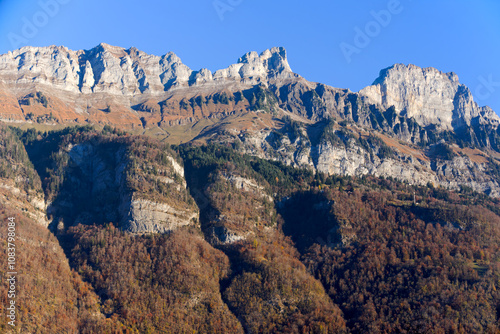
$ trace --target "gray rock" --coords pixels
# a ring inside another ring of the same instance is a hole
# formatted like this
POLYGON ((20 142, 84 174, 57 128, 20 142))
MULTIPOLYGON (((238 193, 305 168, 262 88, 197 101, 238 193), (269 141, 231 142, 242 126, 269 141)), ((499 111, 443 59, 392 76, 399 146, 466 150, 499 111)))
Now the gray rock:
POLYGON ((193 85, 212 85, 221 80, 231 79, 247 83, 255 83, 273 78, 284 78, 295 77, 287 62, 285 48, 274 48, 265 51, 260 55, 254 52, 249 53, 239 59, 238 63, 218 71, 214 75, 206 68, 194 73, 172 51, 161 57, 147 54, 134 48, 126 49, 102 43, 91 50, 72 51, 64 47, 26 47, 0 56, 0 80, 8 85, 21 84, 41 84, 73 93, 103 93, 120 96, 132 96, 144 94, 160 95, 172 88, 193 85))
POLYGON ((491 109, 479 106, 473 100, 472 95, 467 87, 459 83, 458 76, 454 73, 444 73, 432 68, 422 68, 412 65, 397 64, 381 71, 379 76, 372 85, 361 90, 359 94, 367 98, 368 102, 386 109, 394 105, 398 113, 409 118, 414 118, 421 126, 436 125, 445 130, 457 129, 464 125, 471 125, 471 120, 478 117, 484 121, 492 122, 498 126, 500 119, 491 109))
POLYGON ((165 203, 160 203, 142 199, 125 200, 120 207, 123 217, 120 227, 127 232, 138 234, 151 233, 167 233, 184 226, 192 224, 198 218, 199 214, 197 211, 189 210, 178 210, 165 203))

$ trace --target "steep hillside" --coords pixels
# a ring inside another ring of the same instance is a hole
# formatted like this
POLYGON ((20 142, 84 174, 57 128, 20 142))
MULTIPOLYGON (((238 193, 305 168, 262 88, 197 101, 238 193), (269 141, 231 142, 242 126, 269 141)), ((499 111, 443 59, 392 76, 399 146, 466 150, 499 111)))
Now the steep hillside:
POLYGON ((45 196, 48 206, 47 212, 52 222, 52 228, 60 230, 78 224, 89 224, 115 222, 123 229, 133 233, 168 232, 181 226, 193 224, 197 220, 198 210, 187 191, 182 168, 176 153, 166 146, 145 137, 131 137, 119 131, 106 128, 99 134, 89 127, 83 127, 48 133, 29 131, 22 135, 28 152, 43 181, 45 196))
POLYGON ((267 181, 264 173, 277 167, 258 159, 242 156, 226 146, 183 148, 183 156, 187 164, 187 177, 191 191, 200 208, 200 222, 206 240, 223 251, 231 261, 232 276, 223 283, 222 290, 225 301, 241 322, 247 333, 271 333, 290 332, 296 330, 300 332, 341 332, 345 330, 345 323, 339 308, 330 301, 321 285, 306 270, 304 266, 299 260, 299 255, 289 240, 284 237, 277 225, 278 218, 274 203, 272 187, 267 181))
MULTIPOLYGON (((18 273, 16 277, 16 295, 15 300, 17 307, 16 313, 15 330, 7 323, 10 319, 6 317, 8 303, 13 299, 7 299, 7 284, 0 284, 0 311, 2 315, 0 322, 0 330, 4 333, 26 333, 30 332, 51 333, 89 333, 104 332, 121 328, 121 324, 112 319, 108 319, 101 313, 99 299, 91 285, 83 281, 81 276, 71 268, 65 255, 57 239, 40 224, 26 217, 26 213, 18 211, 3 203, 0 206, 0 235, 4 238, 7 234, 7 224, 9 217, 15 222, 16 232, 15 244, 16 248, 16 264, 18 273)), ((7 260, 7 248, 6 239, 3 239, 0 255, 7 260)), ((1 266, 0 273, 2 277, 6 277, 7 266, 1 266)))
POLYGON ((39 224, 47 226, 49 223, 46 216, 46 207, 40 178, 31 162, 23 144, 19 138, 15 129, 11 129, 0 124, 0 203, 23 212, 30 218, 38 222, 39 224))
MULTIPOLYGON (((5 217, 14 215, 19 222, 19 247, 26 249, 17 260, 21 269, 19 307, 20 324, 28 331, 63 331, 71 333, 116 332, 314 333, 415 332, 497 332, 500 318, 500 233, 500 201, 464 186, 456 193, 439 187, 411 185, 389 178, 328 175, 241 153, 241 146, 216 144, 171 146, 144 136, 132 136, 115 129, 96 130, 89 127, 78 127, 50 133, 4 129, 3 154, 15 161, 25 161, 25 174, 39 180, 35 187, 48 204, 47 216, 52 232, 30 218, 34 209, 30 206, 22 212, 7 208, 22 203, 8 193, 1 203, 5 217)), ((364 145, 376 147, 372 154, 378 157, 393 154, 374 137, 366 137, 364 145)))
POLYGON ((382 332, 397 333, 431 332, 495 333, 498 329, 500 295, 497 290, 500 275, 498 242, 500 223, 497 204, 487 203, 477 204, 465 197, 425 188, 415 188, 417 205, 413 203, 411 188, 389 181, 368 179, 363 182, 371 188, 351 186, 348 193, 336 187, 324 187, 322 192, 315 190, 296 194, 285 202, 281 211, 285 220, 284 231, 291 236, 302 252, 302 260, 308 268, 323 284, 333 301, 341 307, 352 333, 382 332), (497 215, 484 207, 495 210, 497 215))

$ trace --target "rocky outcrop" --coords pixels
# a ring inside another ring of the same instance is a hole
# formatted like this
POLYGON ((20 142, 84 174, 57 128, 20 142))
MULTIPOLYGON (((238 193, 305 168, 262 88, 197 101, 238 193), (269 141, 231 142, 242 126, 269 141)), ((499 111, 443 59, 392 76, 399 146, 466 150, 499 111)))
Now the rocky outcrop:
POLYGON ((236 175, 227 173, 221 173, 221 177, 226 181, 237 191, 249 192, 257 196, 267 200, 272 203, 273 199, 270 195, 266 193, 266 190, 262 186, 258 184, 253 180, 236 175))
POLYGON ((466 125, 470 126, 473 119, 477 119, 478 122, 487 122, 498 126, 500 119, 490 108, 478 106, 474 101, 468 88, 460 83, 458 77, 455 73, 444 73, 432 68, 422 68, 412 65, 397 64, 380 72, 380 76, 375 81, 372 86, 365 88, 359 92, 361 96, 366 97, 369 103, 379 106, 385 109, 394 106, 399 114, 409 118, 413 118, 422 126, 435 125, 445 130, 455 130, 466 125))
POLYGON ((124 201, 120 207, 120 212, 124 214, 120 225, 122 229, 128 232, 136 234, 153 233, 168 233, 181 227, 196 224, 199 214, 196 210, 183 209, 179 210, 167 204, 143 199, 133 199, 124 201))
POLYGON ((13 180, 2 178, 0 178, 0 206, 7 205, 12 208, 17 209, 35 222, 45 227, 49 226, 50 222, 46 215, 47 205, 42 192, 29 190, 17 187, 13 180))
MULTIPOLYGON (((187 185, 184 175, 184 168, 177 160, 165 152, 161 152, 164 160, 160 162, 145 161, 146 169, 131 171, 132 166, 128 165, 128 183, 133 178, 140 178, 145 189, 155 183, 167 186, 166 190, 155 185, 153 189, 147 191, 133 187, 126 188, 122 190, 119 209, 120 221, 120 227, 125 231, 136 234, 153 233, 168 233, 186 225, 198 226, 199 210, 188 194, 187 185)), ((136 159, 134 153, 131 153, 130 159, 136 159)))
POLYGON ((285 49, 276 47, 259 54, 256 52, 250 52, 246 54, 238 60, 237 64, 232 65, 226 69, 216 71, 213 76, 215 80, 231 79, 234 80, 242 80, 248 84, 257 84, 268 79, 286 79, 297 78, 298 76, 293 73, 288 63, 285 49))
POLYGON ((23 144, 12 130, 0 124, 0 207, 7 206, 22 212, 28 217, 39 224, 46 227, 50 224, 46 214, 47 204, 45 200, 40 178, 31 162, 23 144))

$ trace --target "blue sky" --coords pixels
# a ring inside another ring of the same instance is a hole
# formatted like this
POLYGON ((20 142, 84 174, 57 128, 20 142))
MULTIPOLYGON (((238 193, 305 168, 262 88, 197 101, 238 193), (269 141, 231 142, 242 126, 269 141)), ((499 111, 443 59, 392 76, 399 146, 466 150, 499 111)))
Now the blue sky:
POLYGON ((286 47, 292 70, 309 80, 356 91, 371 84, 381 70, 395 63, 410 63, 423 67, 435 67, 444 72, 452 71, 458 74, 461 82, 469 86, 479 105, 489 105, 500 114, 500 0, 443 0, 439 1, 411 0, 303 1, 225 0, 143 1, 47 0, 0 0, 0 54, 24 45, 42 46, 53 45, 64 45, 72 49, 89 49, 102 42, 127 48, 133 46, 158 56, 173 50, 192 69, 208 68, 213 71, 226 67, 248 51, 261 51, 274 46, 286 47))

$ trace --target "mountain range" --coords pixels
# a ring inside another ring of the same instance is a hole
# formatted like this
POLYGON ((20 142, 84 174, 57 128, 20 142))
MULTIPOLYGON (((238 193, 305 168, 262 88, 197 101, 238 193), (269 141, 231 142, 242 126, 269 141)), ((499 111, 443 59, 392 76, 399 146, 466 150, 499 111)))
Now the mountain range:
POLYGON ((178 144, 192 141, 211 142, 237 142, 243 152, 326 173, 359 176, 368 174, 399 179, 418 184, 432 183, 454 189, 464 186, 495 196, 500 194, 498 178, 490 173, 499 156, 499 117, 491 108, 478 106, 468 88, 460 83, 457 74, 409 65, 397 64, 383 70, 371 85, 357 92, 308 81, 292 71, 284 48, 272 48, 261 53, 251 52, 244 55, 235 64, 213 73, 207 69, 192 71, 172 52, 160 57, 146 54, 134 48, 127 49, 101 44, 90 50, 73 51, 63 47, 26 47, 0 56, 0 119, 11 124, 32 124, 43 130, 74 125, 93 124, 101 127, 107 125, 139 134, 145 134, 178 144))
MULTIPOLYGON (((15 221, 15 250, 0 247, 1 258, 16 257, 16 328, 12 328, 5 313, 10 302, 5 284, 0 285, 0 332, 77 333, 498 333, 500 320, 500 119, 490 108, 478 106, 456 74, 399 63, 383 70, 371 85, 357 92, 308 81, 292 71, 283 48, 248 53, 226 69, 191 71, 173 52, 160 57, 103 44, 91 50, 71 51, 64 47, 24 48, 0 56, 0 236, 7 236, 15 221)), ((8 275, 5 266, 0 266, 0 277, 8 275)))

